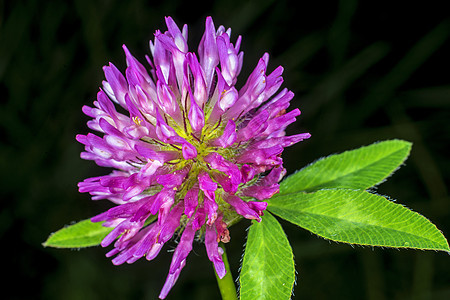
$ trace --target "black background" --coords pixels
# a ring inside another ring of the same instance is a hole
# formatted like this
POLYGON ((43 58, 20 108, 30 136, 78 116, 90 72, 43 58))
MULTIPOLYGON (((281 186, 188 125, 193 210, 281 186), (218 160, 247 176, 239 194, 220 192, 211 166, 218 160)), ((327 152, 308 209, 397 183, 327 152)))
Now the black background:
MULTIPOLYGON (((108 250, 97 247, 77 251, 43 248, 41 244, 49 234, 67 224, 84 219, 102 211, 107 204, 90 201, 88 194, 78 194, 76 184, 85 178, 109 172, 79 158, 83 147, 75 141, 75 134, 88 132, 81 106, 92 103, 103 78, 101 67, 111 61, 123 71, 126 65, 121 47, 124 43, 141 62, 156 29, 166 30, 164 16, 171 15, 180 25, 188 23, 190 49, 195 51, 203 31, 205 16, 212 15, 216 26, 222 24, 233 29, 232 42, 239 34, 243 36, 244 68, 239 78, 241 84, 265 51, 271 54, 269 70, 284 65, 285 85, 297 95, 290 106, 303 110, 297 122, 289 127, 288 133, 311 132, 313 138, 285 150, 284 159, 289 173, 320 157, 385 139, 400 138, 414 142, 411 157, 400 170, 376 191, 387 194, 402 204, 429 218, 450 238, 450 201, 447 188, 449 182, 450 98, 449 70, 450 36, 450 16, 442 1, 428 1, 415 4, 405 1, 291 1, 285 0, 239 1, 225 0, 212 2, 120 0, 24 1, 0 1, 0 119, 1 207, 0 216, 2 299, 155 299, 163 285, 175 243, 170 241, 155 261, 140 260, 132 265, 114 266, 104 255, 108 250)), ((445 253, 350 246, 326 241, 290 224, 282 222, 294 251, 298 275, 293 299, 450 299, 450 257, 445 253)), ((203 245, 195 245, 186 266, 168 299, 219 299, 212 268, 203 245)), ((232 228, 228 254, 236 278, 249 222, 244 221, 232 228)))

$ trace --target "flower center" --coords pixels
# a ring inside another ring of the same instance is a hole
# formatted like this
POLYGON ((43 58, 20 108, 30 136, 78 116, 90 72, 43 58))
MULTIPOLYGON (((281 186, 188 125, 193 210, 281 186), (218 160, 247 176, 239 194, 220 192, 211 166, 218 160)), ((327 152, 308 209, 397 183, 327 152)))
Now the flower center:
MULTIPOLYGON (((170 117, 166 115, 167 124, 174 130, 176 134, 191 145, 196 149, 197 155, 190 159, 183 158, 181 145, 160 143, 161 150, 173 151, 175 149, 180 152, 180 158, 166 162, 165 166, 169 172, 174 174, 178 172, 186 175, 183 179, 181 185, 176 188, 175 201, 176 203, 184 199, 188 191, 193 188, 198 188, 199 176, 201 173, 206 172, 212 180, 217 183, 217 189, 213 192, 215 195, 215 201, 218 207, 218 211, 222 212, 223 219, 229 226, 241 218, 234 210, 230 210, 230 205, 223 199, 224 189, 216 179, 221 176, 221 178, 230 178, 230 176, 209 163, 205 157, 217 154, 230 163, 234 163, 234 158, 241 152, 239 147, 232 145, 225 147, 216 146, 211 142, 223 135, 226 125, 220 120, 212 125, 207 123, 200 132, 194 132, 187 118, 185 118, 183 127, 181 126, 170 117)), ((198 205, 201 206, 206 196, 200 191, 198 199, 198 205)), ((239 171, 241 164, 235 164, 237 173, 239 171)), ((181 221, 182 224, 187 222, 187 218, 183 217, 181 221)), ((136 124, 139 121, 134 120, 136 124)))

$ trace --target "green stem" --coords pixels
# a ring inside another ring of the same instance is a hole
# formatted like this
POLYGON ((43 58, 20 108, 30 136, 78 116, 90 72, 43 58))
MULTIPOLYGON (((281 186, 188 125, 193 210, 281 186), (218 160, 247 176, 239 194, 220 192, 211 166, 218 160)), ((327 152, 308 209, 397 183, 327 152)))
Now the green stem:
POLYGON ((234 282, 227 257, 224 244, 222 242, 218 245, 223 249, 224 252, 222 256, 222 259, 225 265, 226 273, 226 275, 221 279, 220 279, 215 271, 214 269, 214 271, 218 284, 222 298, 222 300, 237 300, 237 295, 235 286, 234 282))

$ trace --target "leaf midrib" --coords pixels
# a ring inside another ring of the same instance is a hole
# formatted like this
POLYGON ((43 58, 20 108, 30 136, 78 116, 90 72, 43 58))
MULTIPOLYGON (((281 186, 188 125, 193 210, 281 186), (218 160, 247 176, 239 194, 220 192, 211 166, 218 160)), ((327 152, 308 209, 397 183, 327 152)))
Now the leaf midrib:
MULTIPOLYGON (((382 160, 383 160, 403 150, 404 150, 404 146, 393 152, 391 152, 387 155, 379 159, 361 167, 357 169, 344 174, 342 176, 336 177, 332 180, 324 181, 319 184, 308 186, 302 190, 298 190, 294 191, 295 192, 309 192, 317 190, 317 189, 322 187, 326 188, 326 185, 331 183, 337 181, 342 178, 347 177, 362 170, 378 163, 382 160)), ((374 186, 380 183, 381 183, 384 178, 381 179, 381 180, 369 186, 364 187, 364 189, 374 186)), ((302 169, 298 172, 301 172, 307 168, 311 168, 313 167, 315 163, 313 163, 313 164, 302 169)), ((398 167, 393 170, 388 174, 390 175, 398 169, 398 167)), ((284 194, 280 188, 280 195, 285 195, 285 192, 284 194)), ((323 158, 322 161, 328 158, 330 156, 323 158)), ((346 153, 351 153, 352 150, 351 150, 346 153)), ((335 154, 338 155, 342 155, 343 153, 339 154, 335 154)), ((402 160, 404 161, 407 159, 405 158, 402 160)), ((289 193, 293 193, 294 192, 289 192, 289 193)))
MULTIPOLYGON (((362 223, 354 221, 349 221, 345 219, 341 219, 336 217, 332 217, 325 215, 316 213, 306 212, 295 212, 295 213, 308 215, 313 216, 325 217, 330 219, 344 221, 356 225, 356 227, 360 227, 362 226, 358 226, 361 224, 365 226, 369 226, 391 230, 398 233, 405 233, 420 239, 424 239, 431 242, 442 246, 442 244, 438 242, 425 237, 414 234, 407 231, 402 231, 398 230, 388 227, 383 227, 381 226, 368 223, 362 223)), ((292 214, 293 210, 278 207, 278 209, 287 211, 292 214)), ((349 242, 341 241, 336 239, 332 239, 339 242, 347 243, 349 242)), ((447 245, 443 245, 446 247, 442 247, 449 250, 450 250, 449 246, 447 245)), ((365 245, 370 245, 372 244, 358 243, 356 244, 365 245)), ((393 246, 383 245, 381 246, 392 247, 394 247, 393 246)), ((402 246, 405 248, 411 248, 413 247, 408 247, 402 246)), ((303 227, 306 229, 310 230, 309 228, 303 227)), ((278 215, 275 211, 273 213, 278 215)), ((403 247, 401 246, 395 246, 396 247, 403 247)), ((270 211, 270 206, 269 209, 270 211)))
MULTIPOLYGON (((265 244, 267 244, 262 237, 263 236, 268 234, 273 237, 273 235, 270 231, 264 230, 261 231, 257 233, 259 234, 255 237, 262 240, 258 248, 257 249, 256 253, 260 254, 262 253, 264 257, 270 256, 275 257, 274 253, 271 251, 270 247, 265 244)), ((263 293, 266 289, 265 288, 266 285, 265 282, 270 282, 270 278, 261 278, 258 282, 257 289, 255 285, 252 287, 258 291, 258 294, 262 295, 264 294, 259 292, 263 291, 263 293)), ((269 264, 265 263, 259 266, 261 267, 259 268, 270 269, 271 273, 276 274, 269 264)))

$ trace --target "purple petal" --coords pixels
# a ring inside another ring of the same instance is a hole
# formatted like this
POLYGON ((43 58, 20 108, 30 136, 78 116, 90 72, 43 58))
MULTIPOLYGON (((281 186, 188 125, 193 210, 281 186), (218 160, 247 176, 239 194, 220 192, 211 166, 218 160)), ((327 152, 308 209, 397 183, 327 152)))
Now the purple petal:
POLYGON ((165 219, 168 215, 170 209, 174 202, 174 199, 175 191, 172 189, 163 188, 157 195, 158 195, 154 202, 154 203, 151 208, 151 214, 156 215, 159 211, 158 218, 158 223, 161 224, 165 221, 165 219))
POLYGON ((230 195, 225 197, 224 196, 224 200, 230 204, 236 211, 236 212, 244 217, 244 218, 249 219, 254 219, 258 220, 259 223, 260 219, 260 216, 258 212, 254 210, 244 201, 238 197, 234 195, 230 195))
POLYGON ((256 185, 247 187, 243 189, 242 190, 243 195, 255 198, 259 200, 263 200, 271 198, 273 195, 279 192, 279 184, 275 184, 271 186, 258 186, 256 185))
POLYGON ((194 212, 197 207, 198 203, 198 197, 199 189, 197 188, 193 188, 187 191, 184 199, 185 209, 185 215, 189 218, 191 218, 194 212))
MULTIPOLYGON (((161 71, 162 77, 157 78, 161 80, 162 80, 166 83, 168 83, 169 73, 170 75, 171 64, 169 52, 165 49, 159 39, 154 39, 154 45, 151 41, 150 43, 150 47, 154 60, 155 65, 158 66, 160 71, 161 71)), ((156 37, 160 32, 158 29, 155 34, 156 37)))
POLYGON ((252 102, 256 101, 261 94, 264 90, 266 86, 266 78, 265 74, 267 66, 268 55, 264 55, 259 61, 256 67, 249 77, 246 83, 243 88, 239 92, 239 98, 233 106, 225 114, 227 119, 231 119, 236 118, 243 115, 248 111, 250 106, 252 102))
POLYGON ((208 154, 204 159, 212 168, 222 172, 228 175, 229 181, 235 193, 242 180, 240 171, 238 167, 234 164, 230 162, 225 159, 220 155, 214 152, 208 154))
MULTIPOLYGON (((165 18, 167 27, 170 34, 173 38, 175 44, 179 50, 183 52, 187 52, 188 51, 188 47, 186 41, 177 25, 171 17, 167 17, 165 18)), ((186 31, 187 28, 183 30, 186 31)))
MULTIPOLYGON (((226 272, 225 266, 221 257, 221 253, 219 253, 219 249, 217 237, 217 233, 215 228, 211 226, 206 226, 205 239, 205 244, 207 252, 208 257, 211 262, 213 262, 217 275, 221 279, 225 276, 226 272)), ((222 254, 224 249, 221 249, 222 254)))
POLYGON ((254 168, 249 165, 245 164, 241 167, 241 171, 242 183, 246 183, 253 179, 256 173, 254 168))
POLYGON ((233 87, 231 87, 231 88, 222 92, 220 97, 218 101, 218 107, 222 110, 220 111, 224 112, 235 104, 238 98, 238 94, 237 90, 233 87))
MULTIPOLYGON (((197 104, 195 100, 191 100, 191 106, 188 114, 188 118, 192 128, 194 132, 201 132, 205 124, 205 119, 203 111, 200 108, 197 104)), ((194 99, 190 91, 190 95, 191 99, 194 99)))
POLYGON ((198 230, 204 225, 206 220, 206 216, 205 211, 203 207, 199 207, 196 212, 193 218, 192 225, 195 230, 198 230))
POLYGON ((118 225, 102 240, 101 245, 102 247, 106 247, 109 245, 124 232, 128 229, 129 225, 130 227, 129 221, 125 220, 118 225))
POLYGON ((162 225, 161 231, 159 237, 159 241, 160 243, 164 243, 168 241, 173 235, 174 234, 176 229, 180 226, 180 221, 184 206, 181 202, 174 206, 170 212, 170 217, 166 218, 164 223, 162 225))
POLYGON ((259 183, 261 185, 270 186, 274 184, 276 184, 281 181, 281 179, 285 176, 286 172, 286 169, 282 167, 276 167, 272 169, 270 173, 263 178, 262 179, 259 183))
POLYGON ((217 212, 218 206, 215 200, 215 192, 217 188, 217 183, 213 182, 209 176, 206 172, 201 172, 198 177, 200 190, 201 189, 205 195, 204 202, 204 206, 207 212, 208 216, 208 225, 213 224, 217 216, 217 212))
POLYGON ((122 47, 125 53, 126 57, 127 66, 131 67, 135 70, 137 70, 142 77, 148 82, 152 81, 146 69, 130 52, 126 46, 127 45, 123 45, 122 47))
POLYGON ((237 132, 237 142, 245 141, 250 139, 258 135, 266 129, 268 125, 267 121, 269 117, 269 113, 266 111, 261 111, 248 122, 247 126, 241 129, 237 132))
POLYGON ((206 88, 206 84, 204 76, 203 70, 195 54, 193 53, 187 53, 186 58, 187 63, 185 69, 184 68, 185 73, 185 77, 187 86, 191 85, 188 81, 189 79, 189 75, 187 66, 189 66, 194 80, 194 86, 193 95, 196 102, 199 106, 204 106, 208 99, 208 96, 206 88))
POLYGON ((214 199, 214 194, 210 192, 214 192, 217 188, 217 183, 213 182, 210 178, 207 172, 202 172, 198 175, 198 179, 200 188, 209 198, 214 199))
POLYGON ((263 211, 267 208, 268 205, 267 202, 260 202, 254 201, 250 201, 246 203, 250 206, 250 208, 258 212, 258 213, 261 217, 263 215, 263 211))
POLYGON ((296 121, 296 116, 300 115, 300 110, 297 108, 285 114, 272 119, 268 121, 268 126, 266 130, 262 133, 263 137, 264 135, 266 136, 271 134, 276 131, 281 129, 284 130, 288 125, 296 121))
POLYGON ((139 258, 145 255, 151 251, 156 241, 157 234, 160 232, 160 225, 155 222, 154 222, 146 228, 147 230, 145 234, 134 246, 134 250, 133 255, 135 257, 139 257, 139 258))
MULTIPOLYGON (((146 197, 138 201, 140 204, 138 208, 133 215, 133 216, 130 220, 134 222, 139 221, 144 221, 150 216, 151 212, 151 208, 157 197, 157 195, 153 195, 146 197)), ((121 206, 123 206, 128 204, 132 205, 133 204, 137 202, 133 203, 128 203, 121 206)))
POLYGON ((171 264, 168 276, 165 283, 159 296, 160 299, 165 299, 169 292, 176 282, 179 276, 181 271, 185 265, 187 256, 192 250, 192 243, 195 236, 195 231, 189 223, 185 228, 181 237, 178 245, 173 255, 171 264))
POLYGON ((145 166, 140 169, 139 174, 139 180, 144 180, 144 177, 148 177, 151 176, 156 173, 157 170, 163 165, 160 161, 156 160, 150 160, 145 166))
POLYGON ((162 185, 166 188, 173 188, 181 185, 183 182, 189 170, 189 166, 179 170, 177 170, 172 173, 163 175, 159 175, 157 179, 156 178, 157 183, 161 184, 162 185))
POLYGON ((103 67, 106 79, 110 86, 114 94, 114 96, 117 101, 122 107, 126 107, 125 103, 124 96, 127 93, 128 87, 127 81, 120 71, 111 63, 107 66, 103 67))
POLYGON ((286 89, 283 89, 283 90, 270 100, 259 108, 258 111, 266 110, 269 112, 270 118, 270 119, 274 118, 279 115, 283 114, 290 104, 290 100, 294 97, 294 93, 286 89))
POLYGON ((221 136, 215 139, 210 141, 211 146, 218 146, 224 148, 226 148, 230 146, 236 142, 237 135, 236 132, 236 125, 234 121, 233 120, 229 120, 221 136))
POLYGON ((175 94, 172 91, 167 85, 160 81, 157 82, 157 87, 158 103, 160 107, 165 113, 169 115, 173 118, 178 122, 181 122, 181 114, 179 108, 178 102, 177 102, 175 94))
POLYGON ((239 66, 239 60, 234 48, 232 44, 230 44, 229 35, 225 33, 218 37, 217 38, 217 46, 221 67, 221 72, 228 85, 231 85, 235 83, 235 79, 239 66))
POLYGON ((157 113, 157 120, 156 129, 156 133, 161 141, 166 142, 169 140, 167 139, 175 136, 178 136, 174 129, 168 125, 167 125, 165 121, 159 113, 157 113))
POLYGON ((206 85, 208 88, 208 94, 211 87, 211 83, 213 79, 214 71, 216 67, 219 62, 218 50, 217 49, 215 29, 213 21, 211 17, 206 17, 205 31, 198 48, 199 57, 200 63, 205 73, 205 77, 206 85))
POLYGON ((284 148, 280 145, 278 145, 268 148, 260 149, 254 150, 256 149, 250 149, 246 151, 238 157, 237 162, 240 163, 253 163, 259 165, 277 165, 277 161, 275 156, 281 154, 284 148))
POLYGON ((183 158, 187 160, 192 159, 197 157, 197 151, 195 147, 187 141, 182 144, 182 152, 183 158))

